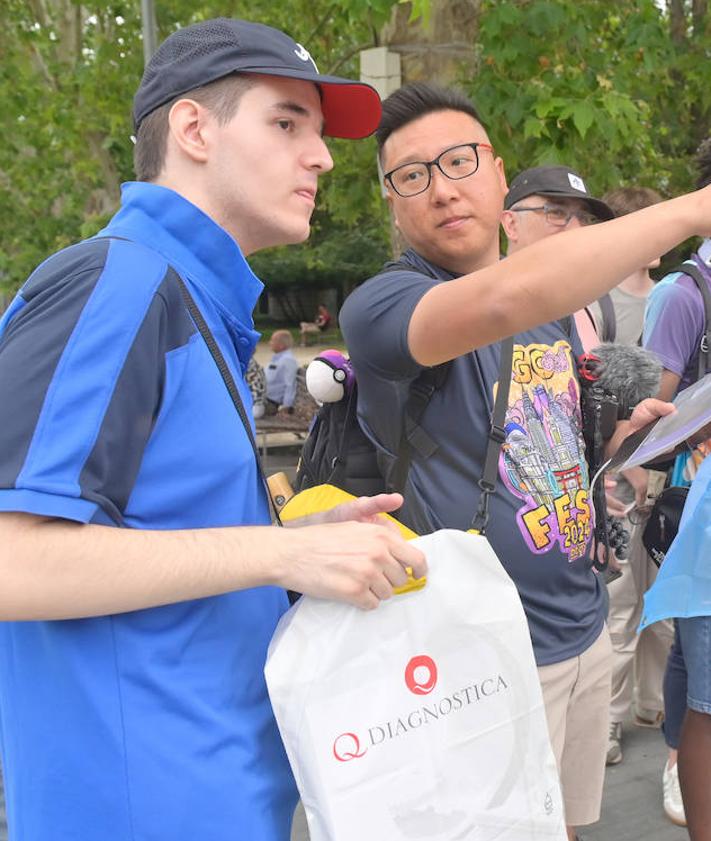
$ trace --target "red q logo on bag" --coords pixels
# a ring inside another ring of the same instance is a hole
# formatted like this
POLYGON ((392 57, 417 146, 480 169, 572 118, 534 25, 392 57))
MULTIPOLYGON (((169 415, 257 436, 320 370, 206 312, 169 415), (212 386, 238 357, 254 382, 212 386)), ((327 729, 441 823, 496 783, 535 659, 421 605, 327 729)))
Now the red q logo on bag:
POLYGON ((357 735, 351 732, 346 732, 339 735, 335 740, 333 746, 333 753, 335 758, 341 762, 347 762, 365 755, 366 751, 365 749, 361 751, 360 741, 357 735))
POLYGON ((426 655, 419 655, 412 658, 407 665, 405 672, 405 681, 408 688, 411 692, 417 695, 427 695, 434 689, 437 682, 437 668, 433 659, 426 655))

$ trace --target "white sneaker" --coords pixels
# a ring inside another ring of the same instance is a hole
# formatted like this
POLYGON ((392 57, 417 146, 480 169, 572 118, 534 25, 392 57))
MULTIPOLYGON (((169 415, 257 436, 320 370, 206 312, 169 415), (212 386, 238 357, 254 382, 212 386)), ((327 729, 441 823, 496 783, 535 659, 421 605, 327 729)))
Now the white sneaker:
POLYGON ((677 763, 670 769, 666 763, 663 775, 663 805, 665 814, 674 824, 685 827, 687 825, 682 797, 680 788, 677 763))
POLYGON ((621 762, 623 757, 622 752, 622 725, 618 722, 610 722, 609 729, 609 733, 608 748, 606 760, 606 765, 615 765, 621 762))

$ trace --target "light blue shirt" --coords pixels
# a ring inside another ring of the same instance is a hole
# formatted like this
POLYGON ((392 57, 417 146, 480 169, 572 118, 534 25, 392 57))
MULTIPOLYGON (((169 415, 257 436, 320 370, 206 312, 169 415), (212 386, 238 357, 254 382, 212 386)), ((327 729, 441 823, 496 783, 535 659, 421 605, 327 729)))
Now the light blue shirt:
POLYGON ((267 386, 266 396, 270 400, 283 406, 292 407, 294 403, 296 392, 296 377, 299 365, 297 360, 290 349, 286 349, 274 354, 265 371, 267 386))
POLYGON ((661 567, 655 583, 644 597, 645 605, 640 630, 662 619, 711 615, 711 456, 703 461, 691 487, 681 520, 679 531, 661 567))

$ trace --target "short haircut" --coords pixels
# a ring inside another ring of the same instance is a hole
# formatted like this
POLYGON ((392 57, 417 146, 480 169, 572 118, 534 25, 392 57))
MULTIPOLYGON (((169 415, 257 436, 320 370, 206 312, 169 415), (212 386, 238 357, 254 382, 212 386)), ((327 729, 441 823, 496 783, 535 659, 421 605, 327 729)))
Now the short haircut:
POLYGON ((662 197, 655 189, 644 187, 621 187, 605 194, 602 199, 611 209, 617 218, 663 201, 662 197))
POLYGON ((711 184, 711 137, 708 138, 702 142, 697 151, 695 161, 698 174, 696 185, 698 190, 711 184))
POLYGON ((213 113, 221 126, 230 121, 236 112, 240 101, 245 92, 256 83, 250 75, 232 74, 182 94, 154 110, 142 120, 137 131, 136 142, 134 149, 134 168, 137 181, 155 181, 164 167, 169 127, 169 114, 172 107, 178 100, 191 99, 200 104, 213 113))
POLYGON ((393 132, 418 119, 431 113, 450 110, 466 113, 482 125, 484 124, 476 108, 469 98, 458 88, 446 88, 424 82, 416 82, 405 85, 383 100, 381 121, 375 134, 377 141, 379 153, 381 157, 384 144, 393 132))
POLYGON ((272 335, 271 339, 278 341, 284 349, 293 347, 293 338, 291 334, 288 330, 281 329, 275 331, 272 335))

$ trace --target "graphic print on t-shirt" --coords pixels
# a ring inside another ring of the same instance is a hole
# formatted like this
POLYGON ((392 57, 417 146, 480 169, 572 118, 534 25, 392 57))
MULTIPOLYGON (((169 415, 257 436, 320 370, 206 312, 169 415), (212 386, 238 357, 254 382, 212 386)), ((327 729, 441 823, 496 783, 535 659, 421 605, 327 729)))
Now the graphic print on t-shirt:
POLYGON ((589 480, 581 429, 580 396, 569 342, 559 341, 552 346, 540 344, 514 345, 512 377, 505 428, 506 437, 499 463, 500 474, 508 490, 523 502, 515 518, 526 543, 533 553, 544 553, 556 546, 573 561, 584 555, 593 527, 591 506, 589 502, 589 480))

